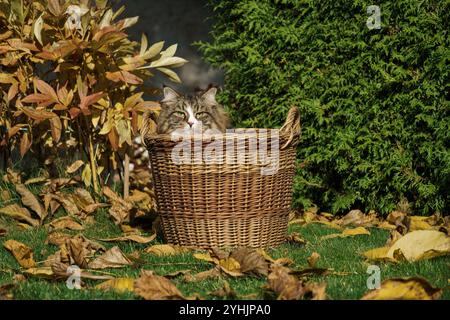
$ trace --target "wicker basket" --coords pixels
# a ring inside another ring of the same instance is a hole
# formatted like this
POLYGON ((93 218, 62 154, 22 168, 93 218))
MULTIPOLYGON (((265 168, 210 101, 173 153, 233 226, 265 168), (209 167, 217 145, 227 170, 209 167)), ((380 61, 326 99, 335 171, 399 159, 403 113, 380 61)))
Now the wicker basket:
MULTIPOLYGON (((294 107, 289 111, 286 122, 281 129, 253 129, 253 133, 241 128, 234 133, 227 133, 215 138, 216 146, 223 146, 223 152, 215 155, 215 161, 192 161, 180 164, 173 161, 172 152, 176 144, 169 135, 145 135, 144 140, 149 152, 158 209, 163 232, 168 243, 202 248, 247 246, 252 247, 270 247, 278 245, 285 240, 292 197, 292 185, 295 168, 296 147, 300 137, 300 118, 298 109, 294 107), (258 147, 263 146, 266 138, 267 149, 279 152, 278 162, 272 162, 272 169, 278 164, 278 170, 273 170, 271 174, 263 171, 269 165, 254 160, 254 153, 249 152, 256 139, 258 147), (226 148, 233 144, 237 152, 228 152, 226 148), (279 139, 275 136, 279 132, 279 139)), ((205 151, 211 141, 197 140, 193 137, 190 143, 193 152, 195 145, 205 151)))

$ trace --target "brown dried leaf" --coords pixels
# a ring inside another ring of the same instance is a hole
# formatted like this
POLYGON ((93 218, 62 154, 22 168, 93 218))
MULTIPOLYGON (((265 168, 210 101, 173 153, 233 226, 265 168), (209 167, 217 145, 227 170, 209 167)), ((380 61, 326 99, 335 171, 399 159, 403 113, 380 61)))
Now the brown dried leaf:
POLYGON ((80 231, 84 230, 84 227, 79 223, 69 216, 65 216, 54 220, 49 224, 52 228, 57 229, 64 229, 80 231))
POLYGON ((77 160, 74 162, 66 168, 66 173, 70 174, 74 173, 80 169, 84 164, 84 161, 82 160, 77 160))
POLYGON ((272 265, 272 270, 268 277, 268 283, 266 288, 274 292, 278 295, 277 299, 282 300, 297 300, 301 298, 306 294, 306 290, 303 284, 293 276, 289 274, 289 269, 285 267, 278 265, 272 265))
POLYGON ((320 254, 316 253, 318 252, 313 252, 310 257, 307 258, 307 261, 310 268, 315 268, 318 260, 320 259, 320 254))
POLYGON ((301 237, 301 236, 298 232, 294 232, 286 236, 286 241, 293 244, 306 245, 307 243, 307 241, 301 237))
POLYGON ((11 200, 11 192, 10 194, 9 190, 5 189, 0 191, 0 200, 4 202, 11 200))
POLYGON ((357 209, 356 210, 352 210, 339 220, 339 224, 343 226, 353 225, 356 226, 361 226, 366 224, 367 222, 367 217, 361 210, 357 209))
POLYGON ((7 240, 7 241, 3 243, 3 244, 5 248, 6 249, 11 252, 20 265, 24 268, 30 268, 34 267, 36 263, 35 262, 33 256, 33 252, 29 247, 22 243, 15 240, 7 240))
POLYGON ((166 300, 181 299, 185 299, 181 292, 178 289, 171 281, 163 277, 155 275, 151 272, 146 272, 142 271, 140 278, 137 279, 134 284, 134 290, 136 294, 142 297, 147 300, 166 300))
POLYGON ((37 226, 40 224, 38 220, 32 218, 30 213, 27 209, 16 204, 13 204, 3 208, 0 208, 0 214, 3 214, 12 218, 19 221, 23 221, 31 225, 32 226, 37 226))
POLYGON ((49 244, 59 246, 65 244, 68 239, 72 238, 72 235, 67 234, 60 232, 50 232, 47 237, 45 241, 45 244, 49 244))
POLYGON ((216 290, 209 293, 210 295, 222 298, 229 298, 233 299, 237 297, 236 293, 231 287, 227 281, 224 281, 224 284, 222 288, 216 290))
POLYGON ((125 254, 121 251, 119 247, 115 246, 109 250, 99 257, 98 257, 89 264, 89 268, 93 269, 116 268, 121 268, 127 266, 129 266, 133 264, 129 258, 125 256, 125 254))
POLYGON ((251 273, 261 275, 267 275, 268 273, 269 265, 263 256, 259 254, 257 250, 249 248, 238 248, 231 253, 230 258, 234 259, 238 262, 240 266, 239 271, 243 273, 251 273))
POLYGON ((183 279, 187 282, 199 282, 212 278, 217 278, 221 276, 220 268, 216 267, 215 268, 192 275, 192 274, 187 273, 183 279))
POLYGON ((33 210, 39 216, 41 221, 42 221, 46 218, 47 213, 42 205, 35 195, 30 192, 23 184, 16 184, 15 187, 16 187, 16 191, 21 195, 21 199, 23 204, 33 210))
POLYGON ((12 292, 11 291, 18 285, 14 283, 8 283, 0 285, 0 300, 12 300, 13 298, 14 297, 12 292))

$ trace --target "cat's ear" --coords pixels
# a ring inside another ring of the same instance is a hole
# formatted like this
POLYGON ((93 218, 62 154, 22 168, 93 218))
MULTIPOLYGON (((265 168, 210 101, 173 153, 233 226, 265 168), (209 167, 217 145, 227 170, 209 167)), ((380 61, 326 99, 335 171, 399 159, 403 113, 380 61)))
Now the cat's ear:
POLYGON ((163 87, 164 97, 162 101, 163 102, 172 102, 176 101, 179 97, 180 96, 178 92, 177 92, 173 89, 167 86, 165 86, 163 87))
POLYGON ((201 96, 203 100, 209 104, 213 105, 217 104, 216 98, 215 97, 217 92, 217 88, 215 87, 211 87, 205 92, 201 96))

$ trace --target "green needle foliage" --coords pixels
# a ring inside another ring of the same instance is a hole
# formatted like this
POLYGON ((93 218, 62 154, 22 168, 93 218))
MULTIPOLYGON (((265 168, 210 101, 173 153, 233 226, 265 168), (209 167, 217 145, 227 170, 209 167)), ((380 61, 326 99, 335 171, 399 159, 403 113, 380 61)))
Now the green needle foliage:
POLYGON ((226 71, 225 89, 219 99, 228 107, 237 125, 257 127, 274 127, 282 123, 290 106, 299 105, 302 117, 302 142, 298 150, 299 167, 295 185, 295 205, 300 206, 318 205, 323 209, 338 213, 355 206, 364 210, 374 209, 384 214, 396 208, 399 203, 406 203, 415 214, 430 214, 436 211, 449 213, 450 159, 449 143, 450 121, 449 91, 450 59, 450 1, 430 0, 365 1, 361 0, 225 0, 212 2, 215 14, 215 23, 212 43, 198 43, 207 60, 226 71), (369 29, 365 23, 371 15, 366 8, 375 4, 381 8, 381 29, 369 29))

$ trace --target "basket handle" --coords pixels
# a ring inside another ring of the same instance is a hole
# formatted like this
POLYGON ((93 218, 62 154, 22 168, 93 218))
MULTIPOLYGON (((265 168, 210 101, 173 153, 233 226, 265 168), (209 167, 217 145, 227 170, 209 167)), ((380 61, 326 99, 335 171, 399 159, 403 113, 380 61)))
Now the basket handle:
POLYGON ((281 134, 289 136, 288 141, 281 147, 281 151, 282 150, 290 146, 294 146, 298 144, 300 139, 301 133, 300 116, 300 112, 297 106, 292 106, 289 111, 286 120, 284 124, 280 130, 281 134))

